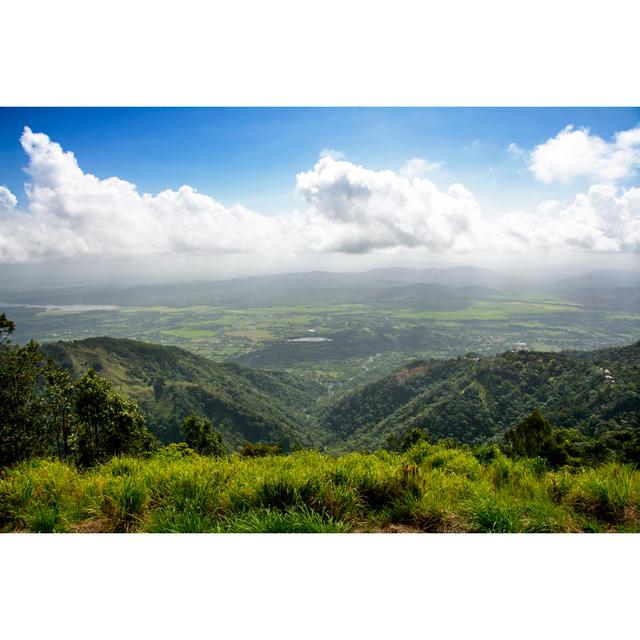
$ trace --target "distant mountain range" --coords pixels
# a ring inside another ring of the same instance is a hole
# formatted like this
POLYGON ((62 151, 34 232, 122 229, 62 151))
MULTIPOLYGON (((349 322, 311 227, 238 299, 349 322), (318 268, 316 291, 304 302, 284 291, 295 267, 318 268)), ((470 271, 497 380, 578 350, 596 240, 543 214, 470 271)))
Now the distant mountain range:
POLYGON ((598 269, 582 275, 561 279, 552 287, 562 291, 582 291, 596 288, 635 287, 640 287, 640 273, 626 271, 622 271, 598 269))
MULTIPOLYGON (((527 277, 517 277, 488 269, 468 266, 437 269, 381 268, 358 273, 337 273, 318 271, 272 275, 206 282, 176 283, 111 287, 94 287, 82 286, 16 291, 9 288, 0 291, 0 300, 7 303, 20 304, 94 304, 132 306, 164 306, 181 307, 199 305, 228 306, 259 306, 328 303, 359 303, 384 298, 399 287, 418 284, 454 288, 463 288, 476 293, 489 289, 507 292, 540 288, 569 295, 599 294, 619 287, 640 289, 640 277, 638 273, 627 271, 597 270, 587 274, 561 279, 531 274, 527 277)), ((454 295, 464 294, 458 290, 454 295)), ((439 291, 433 287, 430 292, 439 291)))

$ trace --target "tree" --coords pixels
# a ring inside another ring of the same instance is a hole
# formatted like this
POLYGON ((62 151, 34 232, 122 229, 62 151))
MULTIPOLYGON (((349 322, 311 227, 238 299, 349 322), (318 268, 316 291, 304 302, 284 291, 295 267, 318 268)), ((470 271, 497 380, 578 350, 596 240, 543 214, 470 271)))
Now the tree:
POLYGON ((544 457, 543 452, 547 447, 551 437, 552 428, 550 423, 545 419, 539 409, 535 409, 528 417, 520 422, 514 427, 507 430, 504 435, 505 447, 509 454, 516 457, 544 457))
POLYGON ((222 434, 214 428, 212 422, 207 418, 202 418, 192 415, 185 418, 181 427, 186 439, 186 442, 189 447, 202 455, 220 457, 226 455, 227 451, 222 434))
POLYGON ((430 438, 429 434, 425 429, 416 426, 408 429, 404 434, 401 440, 399 439, 397 434, 391 434, 387 439, 387 446, 390 451, 405 452, 407 451, 420 442, 430 442, 430 438))
POLYGON ((72 411, 75 390, 70 370, 58 368, 50 359, 45 369, 45 376, 47 384, 44 394, 45 412, 49 424, 48 431, 54 443, 56 451, 60 457, 67 457, 69 453, 69 440, 72 434, 75 421, 75 415, 72 411))
POLYGON ((33 341, 24 346, 10 344, 8 338, 15 329, 14 323, 6 318, 5 314, 0 314, 0 417, 0 464, 12 464, 20 460, 47 453, 54 442, 60 455, 67 454, 72 418, 70 412, 73 387, 70 372, 59 370, 51 360, 43 367, 39 345, 33 341))
MULTIPOLYGON (((42 359, 37 343, 31 340, 26 346, 16 346, 3 344, 0 349, 0 465, 10 465, 21 460, 45 453, 50 439, 44 418, 44 405, 39 390, 41 383, 42 368, 41 363, 42 359)), ((0 322, 6 326, 12 321, 7 321, 3 314, 0 318, 0 322)))
POLYGON ((0 314, 0 465, 10 465, 22 460, 57 450, 58 455, 66 456, 70 453, 72 440, 80 462, 90 464, 118 454, 137 454, 150 449, 156 441, 146 427, 144 418, 137 404, 127 399, 113 389, 109 380, 98 377, 91 368, 74 385, 70 371, 59 369, 52 360, 43 366, 38 344, 32 340, 25 346, 10 345, 8 339, 15 329, 14 323, 6 318, 5 314, 0 314))
POLYGON ((115 455, 130 454, 136 455, 149 450, 154 446, 155 440, 148 430, 143 416, 137 404, 129 400, 113 389, 109 381, 96 375, 94 369, 88 369, 76 383, 75 410, 78 422, 76 434, 76 444, 79 462, 85 465, 93 464, 115 455))
POLYGON ((569 429, 555 429, 537 408, 533 413, 514 427, 505 432, 504 439, 506 453, 515 457, 543 458, 553 467, 558 467, 568 464, 574 464, 580 461, 579 448, 580 434, 577 430, 569 429))
POLYGON ((386 442, 386 447, 388 451, 396 452, 400 450, 400 441, 396 433, 392 433, 387 437, 386 442))
POLYGON ((15 326, 14 322, 8 319, 3 312, 0 316, 0 345, 4 344, 5 342, 9 340, 9 336, 13 334, 15 330, 15 326))

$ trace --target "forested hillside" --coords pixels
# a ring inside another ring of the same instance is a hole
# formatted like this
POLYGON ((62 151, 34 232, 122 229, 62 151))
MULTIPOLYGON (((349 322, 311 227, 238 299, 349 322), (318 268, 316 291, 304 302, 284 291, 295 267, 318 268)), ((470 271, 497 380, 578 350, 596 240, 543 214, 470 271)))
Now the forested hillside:
POLYGON ((612 429, 640 426, 640 342, 630 346, 589 352, 542 353, 528 352, 508 352, 495 356, 481 357, 471 354, 451 360, 416 361, 402 371, 354 390, 326 408, 321 420, 331 430, 335 444, 345 449, 378 447, 391 435, 399 435, 413 427, 422 427, 434 438, 451 437, 462 443, 480 443, 501 435, 508 428, 538 407, 555 427, 574 428, 591 435, 612 429))
POLYGON ((42 349, 45 355, 53 358, 58 364, 79 374, 90 367, 124 390, 127 395, 138 401, 152 432, 165 442, 176 442, 184 439, 179 429, 183 419, 190 415, 207 416, 219 428, 230 445, 236 446, 244 440, 279 443, 286 449, 295 446, 312 446, 318 442, 318 429, 312 429, 307 410, 320 390, 315 384, 284 372, 252 370, 233 363, 214 363, 202 357, 175 347, 167 347, 123 339, 91 338, 85 340, 44 345, 42 349))
POLYGON ((389 437, 401 438, 410 428, 419 427, 427 431, 432 439, 452 438, 461 443, 477 444, 500 439, 503 433, 538 407, 555 428, 575 429, 591 437, 614 429, 639 428, 640 402, 640 344, 588 352, 541 353, 520 351, 485 357, 472 354, 449 360, 414 361, 397 372, 337 397, 326 396, 326 389, 309 379, 281 371, 248 368, 232 363, 216 363, 178 348, 107 338, 44 345, 43 351, 59 364, 80 374, 90 366, 138 401, 152 431, 164 442, 181 441, 181 420, 190 415, 209 416, 233 448, 244 440, 279 443, 287 450, 294 446, 318 446, 340 451, 384 448, 389 437))

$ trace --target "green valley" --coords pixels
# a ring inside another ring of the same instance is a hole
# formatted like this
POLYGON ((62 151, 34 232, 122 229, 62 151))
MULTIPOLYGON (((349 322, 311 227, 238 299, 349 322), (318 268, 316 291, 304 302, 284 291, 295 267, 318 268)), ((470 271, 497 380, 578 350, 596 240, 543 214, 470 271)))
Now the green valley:
POLYGON ((114 289, 65 288, 24 292, 0 291, 0 306, 17 322, 16 340, 34 338, 41 342, 107 336, 181 347, 217 362, 233 360, 249 366, 303 373, 313 372, 316 379, 338 393, 382 376, 414 358, 451 358, 470 352, 486 355, 509 350, 557 351, 565 349, 591 349, 633 342, 640 333, 640 291, 624 273, 560 282, 527 282, 482 269, 457 268, 436 270, 384 269, 356 274, 315 272, 181 285, 151 285, 114 289))

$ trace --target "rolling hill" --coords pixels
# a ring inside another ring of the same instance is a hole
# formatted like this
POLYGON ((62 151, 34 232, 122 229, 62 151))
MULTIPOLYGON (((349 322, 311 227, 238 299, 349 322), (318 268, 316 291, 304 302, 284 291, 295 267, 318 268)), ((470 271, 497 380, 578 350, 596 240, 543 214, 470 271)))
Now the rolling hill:
POLYGON ((498 437, 508 428, 538 407, 556 427, 577 428, 589 434, 624 427, 640 427, 640 341, 630 346, 587 352, 542 353, 521 351, 485 357, 470 354, 451 360, 416 361, 405 369, 355 389, 324 409, 320 420, 331 432, 333 445, 342 450, 379 447, 393 434, 398 435, 415 426, 426 428, 434 438, 452 437, 463 443, 480 443, 498 437))
POLYGON ((308 411, 321 391, 315 384, 284 372, 253 370, 234 363, 214 363, 202 357, 175 347, 162 346, 125 339, 90 338, 85 340, 47 344, 42 347, 44 354, 54 359, 58 364, 79 374, 90 367, 123 389, 126 394, 138 401, 147 418, 150 429, 164 442, 181 441, 180 425, 185 416, 192 414, 210 417, 232 447, 244 440, 280 443, 287 449, 293 446, 313 446, 321 433, 308 411))

